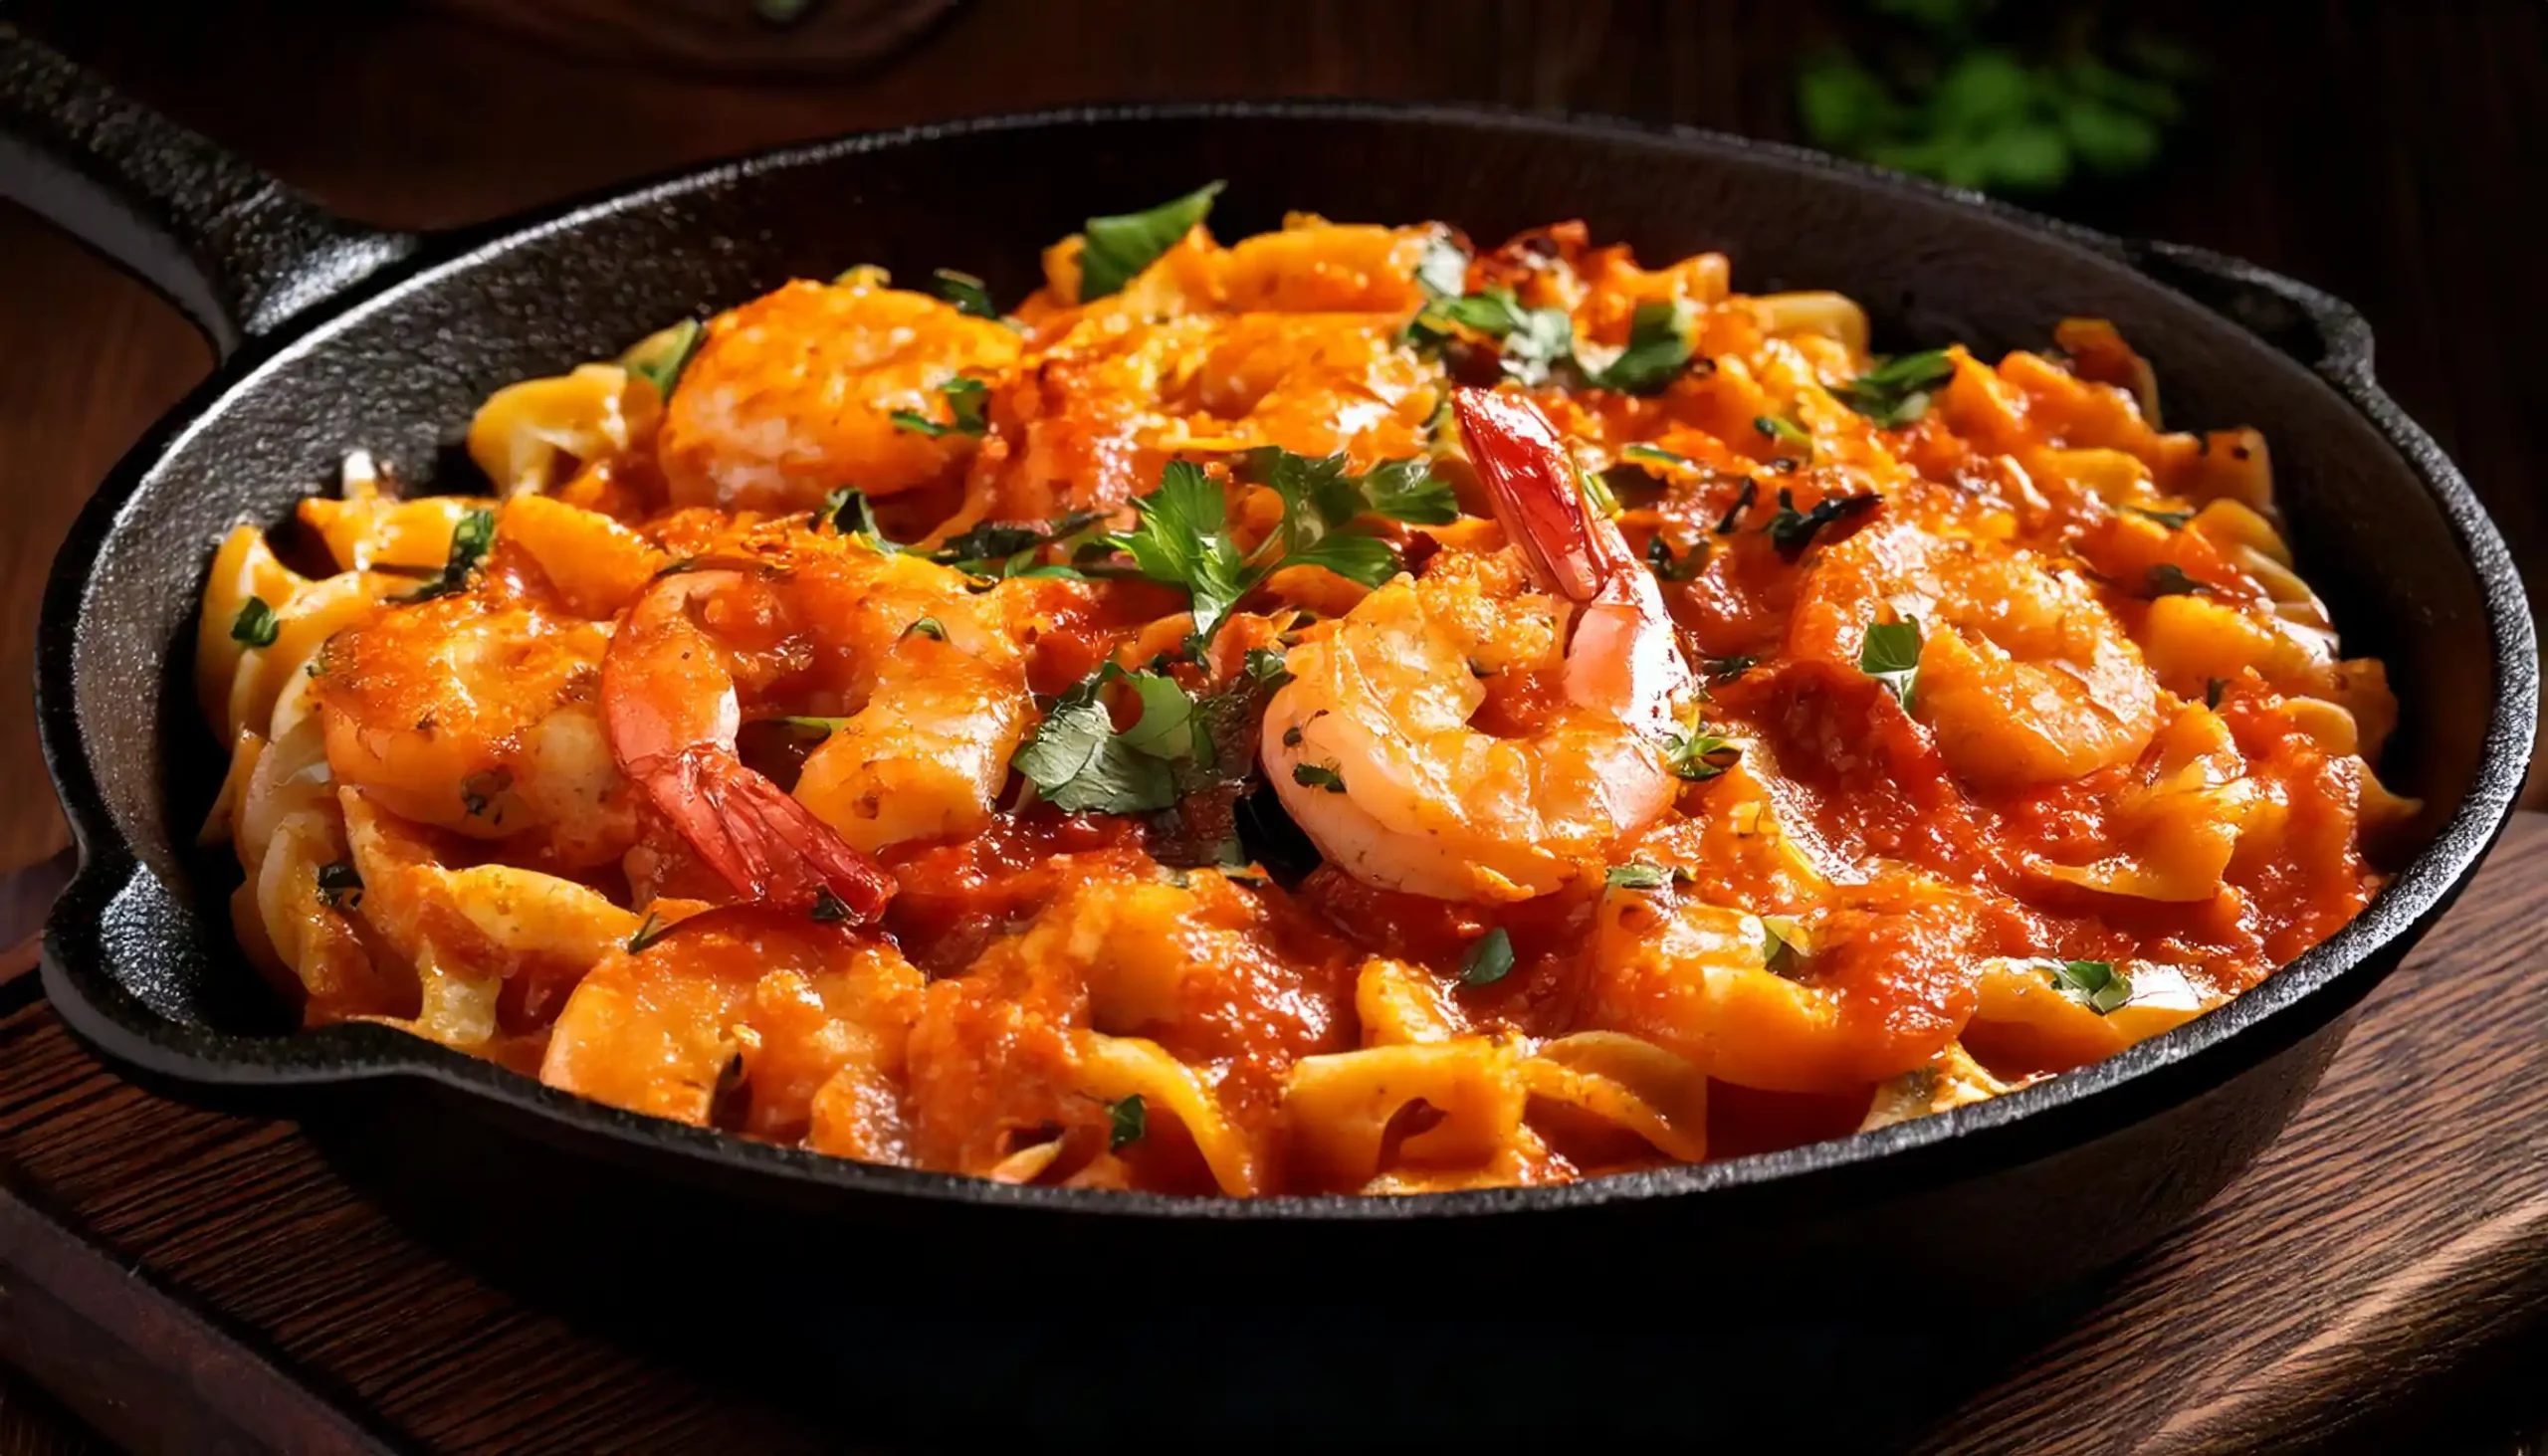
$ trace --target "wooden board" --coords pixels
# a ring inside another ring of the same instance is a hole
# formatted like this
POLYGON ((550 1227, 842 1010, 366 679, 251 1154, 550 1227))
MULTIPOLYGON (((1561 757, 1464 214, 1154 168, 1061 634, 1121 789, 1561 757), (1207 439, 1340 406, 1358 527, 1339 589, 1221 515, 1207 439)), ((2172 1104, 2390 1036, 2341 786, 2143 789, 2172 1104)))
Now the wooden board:
MULTIPOLYGON (((565 1308, 537 1308, 457 1262, 368 1203, 292 1124, 195 1110, 118 1081, 87 1056, 37 1003, 0 1019, 0 1163, 15 1171, 0 1210, 0 1356, 30 1370, 110 1437, 147 1447, 368 1451, 390 1443, 468 1452, 831 1448, 872 1430, 959 1432, 970 1419, 1017 1418, 1014 1404, 948 1407, 946 1393, 855 1377, 824 1386, 716 1376, 565 1308)), ((2078 1312, 2017 1347, 1976 1338, 1948 1376, 1887 1397, 1881 1380, 1852 1379, 1857 1398, 1895 1401, 1869 1419, 1932 1453, 2317 1450, 2418 1419, 2476 1355, 2519 1334, 2548 1304, 2548 1002, 2532 984, 2548 940, 2548 816, 2522 816, 2467 896, 2418 956, 2371 1000, 2320 1090, 2285 1137, 2200 1218, 2130 1264, 2078 1312)), ((703 1331, 703 1342, 816 1340, 836 1320, 878 1320, 858 1338, 944 1340, 974 1316, 917 1308, 806 1311, 800 1330, 703 1331)), ((1537 1408, 1580 1423, 1601 1410, 1654 1432, 1688 1419, 1687 1388, 1624 1381, 1593 1405, 1537 1408)), ((1138 1370, 1147 1342, 1218 1337, 1177 1310, 1091 1331, 1138 1370)), ((1264 1381, 1258 1429, 1320 1404, 1315 1362, 1264 1381)), ((1902 1340, 1898 1314, 1872 1327, 1816 1334, 1840 1370, 1902 1340)), ((1592 1342, 1627 1369, 1669 1358, 1673 1334, 1648 1332, 1649 1344, 1592 1342)), ((1438 1417, 1420 1393, 1370 1418, 1417 1434, 1438 1417)), ((1548 1320, 1568 1322, 1568 1299, 1550 1297, 1548 1320)))

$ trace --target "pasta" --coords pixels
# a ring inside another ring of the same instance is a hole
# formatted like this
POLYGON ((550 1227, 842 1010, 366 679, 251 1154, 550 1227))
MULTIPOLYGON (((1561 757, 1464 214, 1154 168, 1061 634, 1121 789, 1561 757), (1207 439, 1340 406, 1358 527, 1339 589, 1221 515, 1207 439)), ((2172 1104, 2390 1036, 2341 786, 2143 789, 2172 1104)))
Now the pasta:
POLYGON ((1348 226, 1305 215, 1224 248, 1205 225, 1216 186, 1064 239, 1011 315, 965 274, 903 290, 876 267, 804 282, 486 401, 466 435, 486 493, 410 497, 363 451, 282 530, 239 525, 213 555, 195 661, 200 708, 232 758, 203 835, 238 851, 237 939, 311 1024, 375 1020, 613 1106, 849 1158, 1039 1184, 1237 1196, 1538 1184, 1778 1147, 1943 1112, 2087 1064, 2217 1007, 2345 923, 2383 884, 2367 850, 2417 811, 2372 770, 2398 713, 2379 662, 2348 659, 2277 528, 2266 443, 2252 431, 2168 432, 2153 371, 2108 322, 2067 319, 2042 351, 1872 353, 1867 316, 1840 294, 1735 295, 1721 255, 1650 269, 1568 222, 1481 251, 1449 226, 1348 226))

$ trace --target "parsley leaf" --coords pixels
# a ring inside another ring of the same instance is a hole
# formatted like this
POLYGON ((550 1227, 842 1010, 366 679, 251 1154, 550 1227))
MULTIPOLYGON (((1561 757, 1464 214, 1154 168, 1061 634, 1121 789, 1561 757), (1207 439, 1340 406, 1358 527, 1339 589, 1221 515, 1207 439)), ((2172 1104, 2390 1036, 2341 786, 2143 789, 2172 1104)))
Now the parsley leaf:
POLYGON ((2194 510, 2172 511, 2126 505, 2122 510, 2149 520, 2173 531, 2184 528, 2198 513, 2194 510))
POLYGON ((659 914, 649 911, 638 929, 625 943, 625 950, 631 954, 640 953, 659 940, 672 929, 671 925, 663 921, 659 914))
POLYGON ((1810 452, 1812 447, 1812 436, 1797 422, 1778 416, 1758 416, 1753 421, 1755 430, 1766 438, 1810 452))
POLYGON ((1663 888, 1671 882, 1672 876, 1663 868, 1649 863, 1637 862, 1609 868, 1605 874, 1605 885, 1610 888, 1636 890, 1651 890, 1663 888))
POLYGON ((1758 664, 1758 658, 1747 655, 1735 655, 1726 657, 1703 659, 1701 664, 1702 672, 1713 681, 1724 681, 1736 678, 1758 664))
POLYGON ((1208 737, 1196 732, 1196 703, 1176 682, 1162 674, 1136 671, 1126 677, 1141 705, 1141 714, 1134 726, 1119 732, 1118 739, 1126 748, 1160 759, 1197 758, 1201 767, 1210 767, 1211 745, 1208 737))
POLYGON ((1619 452, 1619 459, 1648 466, 1669 469, 1688 466, 1693 464, 1687 457, 1646 444, 1639 443, 1626 446, 1619 452))
POLYGON ((1736 498, 1713 527, 1714 534, 1733 534, 1738 529, 1741 516, 1752 508, 1758 497, 1757 481, 1747 478, 1743 482, 1736 498))
POLYGON ((1792 561, 1800 557, 1823 526, 1852 519, 1875 509, 1882 499, 1873 493, 1851 496, 1827 496, 1807 512, 1800 513, 1794 509, 1791 490, 1783 487, 1778 494, 1778 510, 1764 529, 1782 558, 1792 561))
POLYGON ((851 919, 850 908, 826 885, 817 887, 814 901, 807 913, 812 921, 822 924, 838 924, 851 919))
POLYGON ((919 635, 943 642, 947 640, 947 631, 942 621, 934 616, 925 616, 916 620, 899 635, 904 638, 919 635))
POLYGON ((901 552, 905 547, 886 536, 876 520, 871 504, 863 494, 853 488, 841 487, 829 493, 815 514, 812 523, 817 528, 827 521, 841 533, 865 536, 879 552, 890 555, 901 552))
POLYGON ((1146 577, 1189 591, 1193 621, 1192 642, 1206 643, 1228 611, 1261 577, 1226 531, 1226 501, 1221 487, 1190 461, 1170 461, 1165 469, 1159 490, 1133 501, 1141 519, 1135 530, 1107 538, 1131 555, 1146 577))
POLYGON ((1686 301, 1677 299, 1642 303, 1633 311, 1627 346, 1608 366, 1590 375, 1591 382, 1599 387, 1632 394, 1652 394, 1662 391, 1692 358, 1697 311, 1686 301))
POLYGON ((888 417, 897 428, 937 438, 952 434, 973 437, 983 436, 987 430, 986 410, 987 386, 983 380, 958 376, 940 387, 940 392, 948 402, 951 422, 942 424, 914 411, 893 410, 888 417))
POLYGON ((1109 1151, 1119 1151, 1126 1145, 1143 1138, 1147 1130, 1147 1112, 1144 1097, 1140 1094, 1132 1094, 1123 1099, 1107 1104, 1109 1117, 1109 1151))
POLYGON ((1441 300, 1420 312, 1408 325, 1408 337, 1419 344, 1441 342, 1454 324, 1498 340, 1502 373, 1525 385, 1545 383, 1554 369, 1574 362, 1575 341, 1572 318, 1566 310, 1553 307, 1533 309, 1521 305, 1511 288, 1496 286, 1459 298, 1441 300))
POLYGON ((491 549, 496 527, 495 512, 481 507, 466 513, 455 525, 446 561, 438 576, 400 600, 411 603, 426 601, 464 588, 469 574, 491 549))
POLYGON ((2132 994, 2130 979, 2109 961, 2068 959, 2047 967, 2047 978, 2056 989, 2087 1006, 2101 1016, 2109 1014, 2128 1002, 2132 994))
POLYGON ((1952 377, 1955 366, 1944 348, 1899 355, 1830 391, 1835 397, 1882 428, 1901 428, 1919 419, 1929 408, 1932 390, 1952 377))
POLYGON ((1294 766, 1292 776, 1295 783, 1303 786, 1321 788, 1328 792, 1341 794, 1347 791, 1345 780, 1337 769, 1322 766, 1302 763, 1294 766))
POLYGON ((1794 967, 1794 961, 1806 952, 1805 936, 1793 918, 1782 916, 1760 916, 1763 932, 1763 955, 1766 967, 1774 972, 1785 974, 1794 967))
POLYGON ((2151 599, 2180 594, 2211 595, 2216 590, 2212 584, 2193 577, 2174 562, 2161 562, 2149 568, 2145 581, 2144 595, 2151 599))
POLYGON ((1676 555, 1668 541, 1659 533, 1648 541, 1644 560, 1659 580, 1680 581, 1693 578, 1704 565, 1707 553, 1704 540, 1684 554, 1676 555))
POLYGON ((1462 958, 1459 977, 1462 984, 1473 987, 1489 985, 1501 980, 1512 971, 1516 962, 1508 932, 1503 927, 1496 927, 1471 945, 1462 958))
POLYGON ((1664 741, 1666 767, 1683 780, 1698 781, 1716 777, 1741 760, 1742 752, 1740 745, 1722 736, 1695 726, 1689 733, 1669 735, 1664 741))
POLYGON ((982 279, 956 270, 941 268, 934 271, 932 276, 940 297, 964 314, 989 319, 1000 318, 1000 312, 982 279))
POLYGON ((1470 256, 1445 234, 1437 232, 1425 245, 1414 270, 1414 278, 1430 301, 1457 300, 1464 293, 1470 256))
MULTIPOLYGON (((1102 696, 1106 685, 1129 676, 1110 661, 1065 692, 1014 753, 1011 765, 1048 800, 1066 812, 1093 810, 1114 813, 1158 811, 1169 807, 1177 799, 1172 774, 1166 758, 1138 744, 1163 747, 1175 728, 1162 725, 1143 732, 1154 709, 1154 696, 1136 681, 1135 690, 1143 699, 1144 719, 1119 736, 1102 696)), ((1176 696, 1190 715, 1191 703, 1178 690, 1176 696)), ((1155 674, 1129 675, 1166 683, 1155 674)))
POLYGON ((281 621, 271 606, 260 597, 252 595, 243 602, 230 628, 230 637, 247 648, 260 649, 272 647, 278 639, 281 621))
POLYGON ((1357 480, 1371 514, 1412 524, 1446 524, 1456 520, 1459 513, 1451 485, 1432 473, 1430 462, 1419 456, 1381 462, 1357 480))
POLYGON ((641 340, 623 353, 618 362, 631 373, 647 379, 661 399, 670 400, 675 384, 704 337, 704 326, 696 318, 686 318, 641 340))
POLYGON ((1907 714, 1915 705, 1922 640, 1921 630, 1916 617, 1895 622, 1870 624, 1864 636, 1858 660, 1860 672, 1883 683, 1907 714))
POLYGON ((1087 219, 1084 225, 1079 302, 1083 304, 1117 293, 1208 216, 1213 200, 1227 185, 1217 179, 1192 192, 1150 209, 1132 214, 1087 219))

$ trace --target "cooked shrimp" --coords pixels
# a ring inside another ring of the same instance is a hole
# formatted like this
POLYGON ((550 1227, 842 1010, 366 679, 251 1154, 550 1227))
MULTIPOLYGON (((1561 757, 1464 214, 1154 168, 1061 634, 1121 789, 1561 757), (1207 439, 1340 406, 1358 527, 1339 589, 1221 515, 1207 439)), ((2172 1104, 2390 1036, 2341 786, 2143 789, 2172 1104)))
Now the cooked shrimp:
POLYGON ((399 816, 478 839, 512 841, 548 869, 582 869, 609 863, 637 837, 636 801, 607 748, 596 699, 608 627, 475 590, 381 612, 329 640, 316 682, 329 767, 338 782, 357 787, 399 816))
POLYGON ((2159 726, 2157 683, 2131 638, 2085 580, 2023 550, 1992 549, 1906 524, 1873 527, 1823 551, 1798 601, 1791 633, 1792 652, 1854 670, 1867 626, 1888 614, 1918 619, 1923 633, 1913 713, 1935 731, 1940 752, 1959 778, 1979 788, 2021 788, 2068 780, 2140 755, 2159 726))
POLYGON ((1463 389, 1453 396, 1463 435, 1513 546, 1502 558, 1389 582, 1352 610, 1330 637, 1293 648, 1286 661, 1295 678, 1269 704, 1263 738, 1265 766, 1287 809, 1331 861, 1370 884, 1449 899, 1509 902, 1555 891, 1603 843, 1651 823, 1669 807, 1679 785, 1666 760, 1666 741, 1692 681, 1656 585, 1611 521, 1592 514, 1553 426, 1523 396, 1463 389), (1479 673, 1555 671, 1563 698, 1546 722, 1523 736, 1497 736, 1470 724, 1488 698, 1479 673))
POLYGON ((828 891, 862 919, 881 911, 891 885, 865 853, 902 840, 971 834, 984 826, 1031 709, 1020 660, 990 597, 970 594, 961 575, 913 556, 885 552, 862 540, 799 535, 778 561, 738 560, 660 576, 632 606, 604 661, 600 694, 614 757, 703 858, 744 897, 802 906, 828 891), (746 694, 756 717, 845 714, 804 765, 796 798, 740 761, 735 750, 746 694))
POLYGON ((794 283, 711 320, 706 341, 679 380, 662 425, 659 458, 675 504, 768 511, 810 508, 834 487, 853 484, 870 496, 885 496, 958 476, 977 443, 960 432, 934 435, 895 423, 897 411, 941 422, 949 416, 944 387, 957 377, 996 378, 1014 367, 1023 348, 1018 333, 997 321, 972 317, 925 295, 882 288, 857 271, 839 284, 794 283))

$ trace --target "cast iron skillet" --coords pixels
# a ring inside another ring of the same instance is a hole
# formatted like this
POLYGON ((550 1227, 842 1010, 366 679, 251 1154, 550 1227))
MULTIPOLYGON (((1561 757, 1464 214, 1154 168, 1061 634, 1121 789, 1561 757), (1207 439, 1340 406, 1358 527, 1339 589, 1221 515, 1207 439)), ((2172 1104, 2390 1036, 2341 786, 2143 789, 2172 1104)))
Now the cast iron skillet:
POLYGON ((0 40, 6 188, 158 287, 211 336, 225 361, 104 484, 63 547, 42 612, 38 697, 44 745, 83 858, 46 935, 43 984, 66 1022, 116 1066, 200 1098, 288 1088, 295 1110, 358 1105, 421 1127, 466 1127, 464 1164, 595 1168, 645 1187, 1024 1247, 1176 1240, 1180 1258, 1485 1247, 1519 1259, 1666 1238, 1712 1283, 1900 1280, 1987 1294, 2030 1292, 2116 1260, 2203 1202, 2278 1131, 2332 1054, 2352 1008, 2444 909, 2505 821, 2529 755, 2538 684, 2529 612, 2503 543, 2455 469, 2373 382, 2369 331, 2350 308, 2292 281, 2191 248, 2117 241, 1949 190, 1784 147, 1702 133, 1420 106, 1323 103, 1126 106, 926 126, 785 149, 463 234, 418 238, 348 225, 22 40, 0 40), (2270 439, 2294 546, 2355 651, 2387 660, 2406 710, 2389 779, 2428 801, 2422 847, 2365 915, 2231 1005, 2103 1063, 1990 1103, 1833 1143, 1563 1186, 1390 1199, 1299 1196, 1228 1202, 1014 1186, 822 1158, 613 1111, 387 1029, 354 1025, 291 1035, 232 943, 223 903, 236 873, 187 847, 220 768, 186 687, 188 638, 210 549, 237 521, 278 522, 361 445, 416 483, 461 490, 479 483, 449 445, 490 390, 603 355, 668 321, 865 261, 910 277, 951 265, 1020 297, 1039 246, 1094 214, 1146 205, 1217 176, 1231 183, 1213 222, 1225 238, 1271 226, 1287 208, 1361 220, 1450 219, 1482 239, 1573 216, 1656 259, 1724 248, 1743 288, 1831 287, 1862 301, 1893 344, 2040 345, 2063 313, 2109 316, 2155 362, 2177 424, 2254 423, 2270 439))

